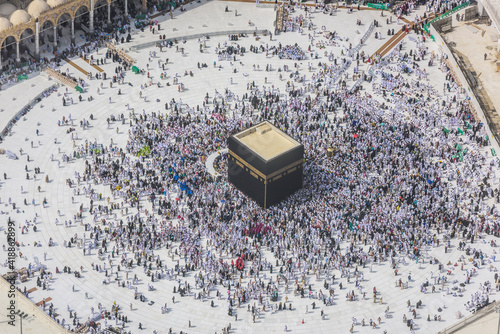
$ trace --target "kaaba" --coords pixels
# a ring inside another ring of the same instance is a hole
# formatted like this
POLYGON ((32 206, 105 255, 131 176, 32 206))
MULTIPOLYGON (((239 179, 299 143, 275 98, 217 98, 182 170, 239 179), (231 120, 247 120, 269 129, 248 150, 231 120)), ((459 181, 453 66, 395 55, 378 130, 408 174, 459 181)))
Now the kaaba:
POLYGON ((303 179, 304 146, 270 123, 265 121, 229 137, 228 142, 228 181, 265 209, 279 202, 302 187, 303 179))

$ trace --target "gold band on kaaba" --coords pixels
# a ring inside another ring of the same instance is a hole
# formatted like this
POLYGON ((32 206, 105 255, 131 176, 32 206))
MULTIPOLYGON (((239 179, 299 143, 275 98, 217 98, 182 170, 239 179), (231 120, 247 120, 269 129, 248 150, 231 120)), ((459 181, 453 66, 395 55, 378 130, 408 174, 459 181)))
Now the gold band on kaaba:
POLYGON ((245 167, 255 174, 261 177, 265 182, 269 180, 269 181, 273 181, 273 178, 279 179, 283 173, 287 173, 296 170, 297 166, 303 164, 305 159, 301 159, 294 162, 284 167, 279 170, 268 175, 265 175, 245 161, 235 153, 229 149, 229 156, 233 158, 240 167, 245 167))

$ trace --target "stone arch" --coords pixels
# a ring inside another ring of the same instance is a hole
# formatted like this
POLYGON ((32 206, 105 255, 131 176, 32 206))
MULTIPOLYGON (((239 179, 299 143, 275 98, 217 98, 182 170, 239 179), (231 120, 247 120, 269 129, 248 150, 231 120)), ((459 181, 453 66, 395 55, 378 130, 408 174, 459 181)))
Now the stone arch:
POLYGON ((68 29, 71 34, 71 25, 72 17, 70 13, 66 11, 61 12, 56 18, 57 29, 57 34, 59 38, 64 38, 64 29, 68 29))
POLYGON ((52 26, 55 26, 57 21, 54 21, 54 19, 50 17, 46 17, 48 18, 44 18, 43 20, 39 21, 40 27, 40 31, 42 31, 44 26, 45 26, 46 23, 50 22, 52 26))
POLYGON ((100 2, 105 1, 107 5, 108 4, 110 4, 115 1, 112 0, 89 0, 94 2, 94 8, 96 8, 97 3, 100 2))
POLYGON ((54 42, 53 41, 53 27, 55 26, 54 22, 52 18, 48 18, 39 23, 39 28, 40 46, 45 45, 49 45, 54 42))
POLYGON ((33 57, 35 52, 34 42, 35 34, 35 28, 33 27, 25 27, 25 29, 20 32, 19 35, 20 55, 23 59, 25 52, 30 56, 33 57))
POLYGON ((75 18, 74 17, 73 13, 69 12, 61 12, 57 17, 55 21, 56 21, 57 25, 59 25, 65 22, 72 21, 70 20, 75 18), (61 22, 60 23, 60 19, 65 15, 69 16, 69 20, 68 20, 61 22))
POLYGON ((10 34, 8 35, 3 37, 3 38, 0 43, 0 51, 2 58, 2 64, 4 65, 12 60, 11 56, 16 54, 16 43, 19 41, 17 36, 14 34, 10 34))
POLYGON ((98 10, 96 9, 101 8, 108 5, 109 3, 110 5, 110 1, 106 0, 95 0, 94 3, 94 10, 98 10))
POLYGON ((75 31, 80 29, 85 31, 87 30, 83 29, 84 26, 88 28, 88 23, 90 15, 89 10, 89 5, 85 4, 83 4, 74 9, 73 16, 73 17, 75 21, 75 31))
MULTIPOLYGON (((21 41, 23 39, 22 37, 25 32, 29 30, 30 32, 31 30, 31 35, 35 36, 34 35, 35 33, 35 29, 34 27, 30 27, 29 26, 25 27, 21 32, 20 30, 18 37, 19 35, 18 41, 21 41)), ((25 37, 24 38, 28 38, 26 37, 25 37)))
POLYGON ((6 36, 4 36, 4 37, 0 39, 0 48, 6 47, 7 45, 4 46, 3 43, 6 42, 9 37, 10 37, 14 38, 15 42, 19 42, 19 37, 14 34, 10 34, 6 36))
POLYGON ((89 6, 85 5, 87 4, 83 4, 78 7, 76 8, 75 9, 72 13, 72 18, 74 19, 77 17, 77 13, 83 6, 86 10, 86 12, 80 15, 84 15, 89 12, 89 6))

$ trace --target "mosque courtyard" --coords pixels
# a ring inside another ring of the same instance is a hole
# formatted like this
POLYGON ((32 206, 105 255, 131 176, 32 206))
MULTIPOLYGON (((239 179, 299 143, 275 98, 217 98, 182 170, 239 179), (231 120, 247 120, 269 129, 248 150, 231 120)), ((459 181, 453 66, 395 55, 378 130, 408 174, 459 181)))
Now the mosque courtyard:
MULTIPOLYGON (((389 12, 340 8, 331 14, 310 7, 289 12, 292 30, 275 34, 275 5, 228 1, 205 1, 186 5, 187 11, 157 16, 156 32, 132 28, 132 41, 115 45, 134 59, 138 74, 107 57, 105 46, 85 51, 86 59, 100 60, 93 66, 78 56, 62 62, 56 70, 85 81, 82 94, 43 74, 30 76, 28 80, 2 87, 0 94, 0 130, 29 102, 45 91, 40 101, 15 123, 0 145, 19 159, 0 154, 0 225, 2 252, 0 275, 11 273, 8 232, 15 228, 14 270, 27 269, 32 275, 14 274, 15 286, 65 329, 106 333, 275 333, 437 333, 470 315, 478 304, 498 300, 496 242, 499 175, 498 144, 485 123, 465 117, 468 95, 449 80, 439 44, 412 31, 376 65, 365 61, 390 40, 388 29, 401 30, 405 22, 389 12), (224 151, 228 135, 265 119, 275 122, 306 147, 304 189, 267 212, 249 202, 227 183, 224 151), (158 47, 160 34, 175 40, 171 45, 158 47), (246 254, 242 271, 234 267, 241 255, 246 254), (263 100, 261 107, 252 106, 249 96, 263 100), (335 147, 334 157, 327 157, 326 148, 335 147), (428 175, 419 175, 418 166, 425 166, 428 175), (187 189, 171 179, 180 176, 187 189), (453 212, 454 221, 447 221, 445 212, 453 212), (106 79, 96 79, 96 73, 106 73, 106 79), (410 202, 402 198, 416 193, 410 202)), ((47 320, 31 311, 23 326, 25 333, 46 333, 47 320)), ((1 333, 19 333, 19 324, 9 326, 2 307, 1 333)), ((424 6, 407 17, 409 21, 424 13, 424 6)), ((2 305, 8 303, 7 292, 2 291, 2 305)))

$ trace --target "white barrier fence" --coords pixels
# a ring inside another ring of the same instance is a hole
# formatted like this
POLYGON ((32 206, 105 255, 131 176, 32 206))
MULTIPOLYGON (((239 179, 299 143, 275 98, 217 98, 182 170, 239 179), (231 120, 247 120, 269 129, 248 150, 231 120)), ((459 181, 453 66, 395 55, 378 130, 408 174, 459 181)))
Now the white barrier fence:
POLYGON ((30 101, 18 112, 11 119, 0 133, 0 142, 6 137, 13 126, 18 121, 36 105, 36 104, 42 100, 46 93, 50 92, 60 85, 58 84, 54 84, 39 94, 33 99, 30 101))
POLYGON ((197 34, 182 36, 180 36, 153 41, 137 45, 130 47, 129 51, 137 51, 145 48, 152 47, 164 42, 173 42, 174 40, 193 39, 203 38, 205 36, 211 36, 232 35, 245 34, 250 36, 254 33, 261 34, 265 33, 269 33, 269 31, 265 29, 261 30, 257 30, 253 29, 254 30, 240 30, 222 31, 206 33, 197 34))
POLYGON ((373 31, 374 29, 374 23, 372 22, 369 27, 368 29, 362 37, 360 43, 353 48, 349 50, 348 51, 348 56, 350 56, 350 57, 358 52, 361 48, 364 42, 366 42, 369 37, 373 31))

